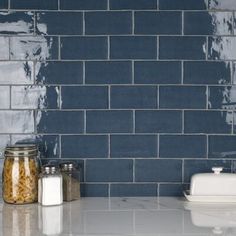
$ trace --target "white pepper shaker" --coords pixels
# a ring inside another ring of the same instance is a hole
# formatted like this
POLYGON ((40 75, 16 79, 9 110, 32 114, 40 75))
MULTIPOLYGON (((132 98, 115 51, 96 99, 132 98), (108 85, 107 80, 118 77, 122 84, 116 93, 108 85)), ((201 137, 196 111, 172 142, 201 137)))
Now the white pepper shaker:
POLYGON ((52 165, 47 165, 42 167, 42 172, 39 177, 38 184, 38 200, 42 205, 47 206, 59 205, 63 203, 63 197, 62 176, 56 166, 52 165))

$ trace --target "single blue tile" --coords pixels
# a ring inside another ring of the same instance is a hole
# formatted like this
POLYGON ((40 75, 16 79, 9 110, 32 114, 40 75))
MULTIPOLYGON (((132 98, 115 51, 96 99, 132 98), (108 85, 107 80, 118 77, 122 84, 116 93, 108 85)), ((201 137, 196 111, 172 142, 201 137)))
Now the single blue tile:
POLYGON ((167 36, 163 36, 159 38, 159 55, 160 59, 181 59, 198 60, 205 59, 205 53, 203 49, 203 47, 206 43, 206 41, 205 37, 201 37, 199 36, 195 37, 187 36, 173 36, 169 37, 167 36))
POLYGON ((219 166, 224 168, 224 172, 231 172, 231 161, 225 160, 185 160, 184 163, 184 182, 186 183, 190 182, 191 176, 197 173, 212 173, 212 167, 219 167, 219 166))
POLYGON ((96 62, 86 62, 85 65, 85 80, 86 84, 130 84, 132 81, 132 65, 130 61, 98 61, 96 62))
POLYGON ((36 9, 43 10, 41 9, 50 10, 57 10, 58 8, 58 0, 49 0, 51 1, 45 0, 11 0, 10 3, 10 8, 13 9, 36 9))
POLYGON ((68 86, 66 87, 62 87, 61 91, 62 101, 62 108, 67 109, 104 109, 108 108, 108 88, 105 86, 77 86, 79 87, 73 86, 68 86))
POLYGON ((136 111, 135 116, 135 124, 136 130, 134 130, 138 133, 177 133, 182 132, 182 112, 180 111, 173 111, 168 110, 164 111, 136 111))
POLYGON ((108 157, 108 137, 104 135, 75 135, 73 136, 62 136, 61 145, 61 154, 63 158, 104 158, 108 157))
POLYGON ((159 154, 161 158, 206 158, 207 152, 207 140, 206 136, 202 135, 161 135, 160 138, 160 149, 159 154))
POLYGON ((209 12, 205 11, 203 12, 185 12, 184 15, 184 34, 189 35, 229 35, 233 34, 233 17, 232 13, 228 12, 209 12))
POLYGON ((209 136, 209 158, 235 158, 236 156, 236 136, 232 136, 216 135, 218 136, 211 135, 213 136, 209 136))
POLYGON ((11 91, 10 93, 11 87, 9 86, 0 86, 0 109, 10 109, 11 97, 11 91))
POLYGON ((159 9, 162 10, 203 10, 207 9, 207 5, 205 0, 169 0, 159 0, 159 9))
POLYGON ((208 59, 213 60, 235 60, 236 58, 235 47, 236 49, 236 37, 208 37, 208 59))
POLYGON ((0 3, 0 9, 8 9, 8 0, 1 0, 0 3))
POLYGON ((156 59, 157 57, 157 41, 156 37, 152 36, 114 36, 110 38, 110 57, 113 59, 156 59))
POLYGON ((113 158, 120 157, 156 157, 157 155, 157 150, 158 146, 157 141, 157 136, 155 135, 112 135, 111 138, 111 157, 115 157, 113 158))
POLYGON ((137 84, 176 84, 181 83, 181 64, 180 62, 176 62, 168 61, 170 62, 162 61, 135 61, 134 64, 134 82, 137 84))
POLYGON ((108 184, 91 184, 87 183, 85 184, 81 184, 81 197, 108 197, 109 188, 108 184))
POLYGON ((135 12, 135 28, 134 30, 135 34, 154 34, 169 35, 167 34, 176 35, 181 34, 182 23, 182 19, 181 12, 167 11, 157 11, 153 12, 149 11, 143 11, 145 12, 139 11, 141 12, 135 12))
POLYGON ((206 61, 202 62, 192 62, 188 61, 190 62, 184 62, 184 83, 187 84, 229 84, 231 81, 231 68, 230 63, 226 62, 212 62, 206 61))
POLYGON ((136 184, 111 184, 110 195, 112 197, 146 197, 157 196, 157 188, 158 188, 156 184, 138 184, 134 183, 136 184))
POLYGON ((108 11, 106 12, 89 12, 85 13, 85 34, 90 35, 112 35, 127 34, 131 34, 132 30, 132 13, 130 12, 108 11))
POLYGON ((38 133, 56 133, 67 134, 65 133, 71 134, 78 133, 82 133, 84 129, 84 119, 83 121, 84 116, 83 112, 77 111, 39 111, 37 115, 37 129, 38 133))
POLYGON ((220 133, 218 134, 225 133, 231 133, 231 129, 233 117, 232 111, 231 113, 218 111, 185 111, 184 129, 185 133, 210 133, 208 134, 215 133, 220 133))
POLYGON ((65 10, 107 10, 107 0, 60 0, 60 9, 65 10))
POLYGON ((38 68, 38 72, 36 75, 36 81, 37 83, 48 84, 82 84, 83 82, 83 67, 82 62, 72 61, 68 62, 62 61, 50 61, 48 62, 37 62, 36 64, 36 68, 38 68))
POLYGON ((157 88, 153 86, 115 86, 111 87, 111 108, 141 108, 139 109, 146 108, 156 108, 157 106, 157 88))
POLYGON ((120 160, 114 159, 108 159, 106 160, 87 160, 86 163, 86 181, 89 182, 132 182, 133 180, 133 160, 119 159, 120 160))
POLYGON ((59 89, 60 88, 52 86, 48 87, 44 86, 30 85, 32 86, 12 86, 11 91, 11 105, 12 109, 55 109, 60 107, 59 100, 60 102, 60 97, 58 93, 59 89))
POLYGON ((29 35, 33 35, 34 31, 34 13, 32 12, 0 12, 0 23, 1 25, 0 34, 17 35, 25 35, 23 34, 29 35))
POLYGON ((206 107, 206 87, 200 86, 161 86, 159 89, 159 104, 160 108, 181 109, 205 109, 206 107))
POLYGON ((222 10, 236 10, 236 2, 232 0, 213 0, 215 1, 209 0, 208 5, 209 9, 222 10))
POLYGON ((157 1, 155 0, 120 0, 110 0, 110 9, 115 10, 124 10, 129 9, 140 10, 153 9, 157 9, 157 1))
POLYGON ((171 160, 149 159, 141 160, 143 159, 139 159, 135 161, 135 180, 138 182, 181 182, 182 180, 182 160, 171 160))
POLYGON ((22 37, 11 37, 10 40, 10 59, 13 60, 36 60, 43 61, 49 59, 58 59, 58 38, 56 37, 44 36, 36 36, 38 37, 32 36, 24 36, 22 37))
POLYGON ((64 59, 106 59, 107 57, 107 49, 108 51, 107 39, 108 38, 104 37, 99 36, 101 37, 62 37, 61 40, 61 58, 64 59))
POLYGON ((236 96, 235 98, 236 91, 236 87, 234 86, 209 86, 208 89, 208 108, 211 109, 225 109, 229 110, 230 109, 234 109, 234 108, 236 104, 236 96))
POLYGON ((40 12, 36 14, 36 34, 51 35, 81 35, 83 31, 83 22, 82 13, 78 12, 40 12))
POLYGON ((86 132, 89 133, 131 133, 133 129, 133 115, 132 111, 120 111, 122 110, 116 111, 109 110, 105 111, 87 111, 86 114, 86 132))
POLYGON ((169 196, 173 197, 180 196, 178 197, 182 196, 181 197, 183 196, 183 192, 185 189, 186 188, 185 185, 181 184, 160 184, 159 187, 159 196, 169 196))

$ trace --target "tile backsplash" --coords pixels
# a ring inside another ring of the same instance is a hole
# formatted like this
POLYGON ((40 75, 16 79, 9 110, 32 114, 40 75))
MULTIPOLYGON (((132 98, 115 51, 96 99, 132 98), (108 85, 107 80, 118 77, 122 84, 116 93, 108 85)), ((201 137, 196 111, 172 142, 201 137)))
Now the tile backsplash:
POLYGON ((67 160, 75 160, 82 168, 82 196, 147 196, 180 195, 190 180, 191 175, 197 172, 209 172, 212 166, 223 166, 226 172, 235 172, 236 142, 236 62, 236 1, 231 0, 51 0, 0 0, 0 147, 2 152, 6 145, 24 142, 37 142, 39 146, 43 163, 67 160))

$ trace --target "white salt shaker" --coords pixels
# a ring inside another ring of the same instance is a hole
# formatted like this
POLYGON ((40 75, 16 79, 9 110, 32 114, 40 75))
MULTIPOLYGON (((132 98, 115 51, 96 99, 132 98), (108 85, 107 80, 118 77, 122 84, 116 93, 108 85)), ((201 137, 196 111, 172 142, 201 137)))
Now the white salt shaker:
POLYGON ((45 206, 48 206, 59 205, 63 203, 63 191, 62 180, 62 176, 56 167, 57 166, 51 165, 47 165, 42 167, 42 172, 39 177, 38 184, 38 202, 45 206))

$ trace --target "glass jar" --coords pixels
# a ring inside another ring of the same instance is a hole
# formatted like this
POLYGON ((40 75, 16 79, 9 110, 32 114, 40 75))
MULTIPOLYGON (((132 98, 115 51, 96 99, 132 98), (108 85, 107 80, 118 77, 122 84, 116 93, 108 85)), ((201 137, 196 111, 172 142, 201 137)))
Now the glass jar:
POLYGON ((42 167, 42 172, 39 176, 38 183, 39 188, 38 195, 38 200, 42 205, 47 206, 59 205, 62 204, 63 200, 62 180, 62 176, 58 169, 53 165, 47 165, 42 167))
POLYGON ((3 198, 5 202, 15 204, 23 204, 37 202, 37 196, 38 164, 38 150, 36 145, 16 145, 12 146, 8 146, 5 150, 5 156, 3 172, 2 180, 3 182, 3 198))
POLYGON ((63 200, 65 201, 69 201, 76 200, 80 198, 80 171, 75 165, 73 162, 66 162, 60 164, 60 168, 63 178, 63 200))

